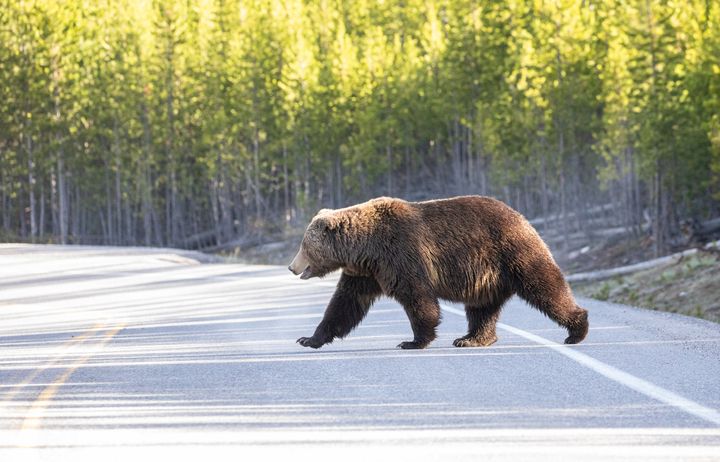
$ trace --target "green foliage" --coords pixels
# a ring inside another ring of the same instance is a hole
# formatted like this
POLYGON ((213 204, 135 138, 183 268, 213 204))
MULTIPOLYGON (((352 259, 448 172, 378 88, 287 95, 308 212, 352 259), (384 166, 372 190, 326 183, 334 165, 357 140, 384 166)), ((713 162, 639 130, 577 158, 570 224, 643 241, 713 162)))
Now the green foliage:
POLYGON ((338 207, 381 194, 420 198, 465 193, 495 194, 529 215, 580 212, 592 205, 616 201, 615 219, 621 225, 639 226, 645 209, 650 209, 658 242, 670 235, 684 216, 701 217, 717 214, 720 195, 720 4, 703 0, 627 1, 411 0, 403 2, 286 0, 154 0, 82 1, 0 0, 0 209, 4 234, 32 240, 49 233, 60 241, 189 245, 187 239, 212 229, 215 243, 268 229, 268 223, 299 224, 319 206, 338 207))

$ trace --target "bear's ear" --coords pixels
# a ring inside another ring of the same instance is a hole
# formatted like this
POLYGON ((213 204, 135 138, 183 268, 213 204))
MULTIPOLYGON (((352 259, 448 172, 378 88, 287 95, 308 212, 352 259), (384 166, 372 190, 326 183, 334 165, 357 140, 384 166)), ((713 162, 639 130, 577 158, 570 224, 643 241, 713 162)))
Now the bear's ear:
POLYGON ((338 218, 331 215, 327 215, 323 216, 318 216, 316 219, 321 230, 325 232, 329 232, 330 233, 335 232, 339 229, 340 221, 338 218))
POLYGON ((316 215, 318 216, 322 215, 326 215, 334 211, 333 209, 324 208, 320 210, 319 210, 316 215))

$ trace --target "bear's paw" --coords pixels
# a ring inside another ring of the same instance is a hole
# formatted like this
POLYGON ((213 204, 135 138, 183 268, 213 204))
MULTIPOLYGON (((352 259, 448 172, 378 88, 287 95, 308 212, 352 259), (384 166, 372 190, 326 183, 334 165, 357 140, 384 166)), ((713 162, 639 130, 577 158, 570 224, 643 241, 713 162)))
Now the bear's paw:
POLYGON ((414 341, 404 341, 397 345, 398 348, 405 349, 421 349, 425 348, 426 344, 422 344, 418 342, 414 341))
POLYGON ((315 349, 319 348, 324 345, 325 342, 314 337, 300 337, 296 342, 305 347, 310 347, 315 349))
POLYGON ((453 345, 456 347, 485 347, 489 346, 493 344, 497 341, 497 337, 493 336, 488 338, 479 338, 466 336, 454 340, 453 345))

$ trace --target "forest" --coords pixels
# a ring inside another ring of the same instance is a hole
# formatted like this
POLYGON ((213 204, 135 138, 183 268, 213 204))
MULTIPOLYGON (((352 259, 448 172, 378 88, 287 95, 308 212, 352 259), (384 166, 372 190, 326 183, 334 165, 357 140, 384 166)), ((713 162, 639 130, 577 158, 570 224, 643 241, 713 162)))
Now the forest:
POLYGON ((494 195, 522 212, 542 230, 553 229, 563 237, 613 227, 650 238, 656 255, 668 252, 685 224, 720 217, 720 3, 715 0, 407 0, 0 0, 0 241, 161 246, 200 248, 279 234, 304 225, 319 207, 341 207, 381 195, 420 200, 464 194, 494 195))

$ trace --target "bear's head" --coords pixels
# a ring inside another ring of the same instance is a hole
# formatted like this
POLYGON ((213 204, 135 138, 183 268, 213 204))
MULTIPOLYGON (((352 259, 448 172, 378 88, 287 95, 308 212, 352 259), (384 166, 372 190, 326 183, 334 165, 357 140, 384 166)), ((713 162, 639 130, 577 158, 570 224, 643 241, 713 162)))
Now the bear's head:
POLYGON ((320 210, 307 227, 299 251, 289 266, 289 270, 303 279, 325 276, 329 273, 342 268, 344 272, 350 276, 368 276, 374 274, 382 265, 381 261, 389 254, 388 250, 394 240, 388 237, 393 234, 392 228, 399 222, 394 218, 399 211, 401 215, 406 214, 404 202, 382 197, 360 204, 336 210, 324 209, 320 210))
POLYGON ((366 275, 372 272, 373 252, 369 250, 372 240, 373 230, 376 226, 375 207, 373 202, 335 210, 323 209, 318 212, 306 229, 299 251, 289 266, 290 271, 304 279, 315 277, 323 277, 329 273, 342 268, 347 274, 357 276, 366 275))
POLYGON ((288 267, 295 275, 300 275, 300 279, 308 279, 314 277, 321 277, 342 267, 343 263, 341 256, 337 253, 339 225, 341 218, 335 214, 333 210, 327 209, 321 209, 308 225, 304 235, 300 249, 288 267))

